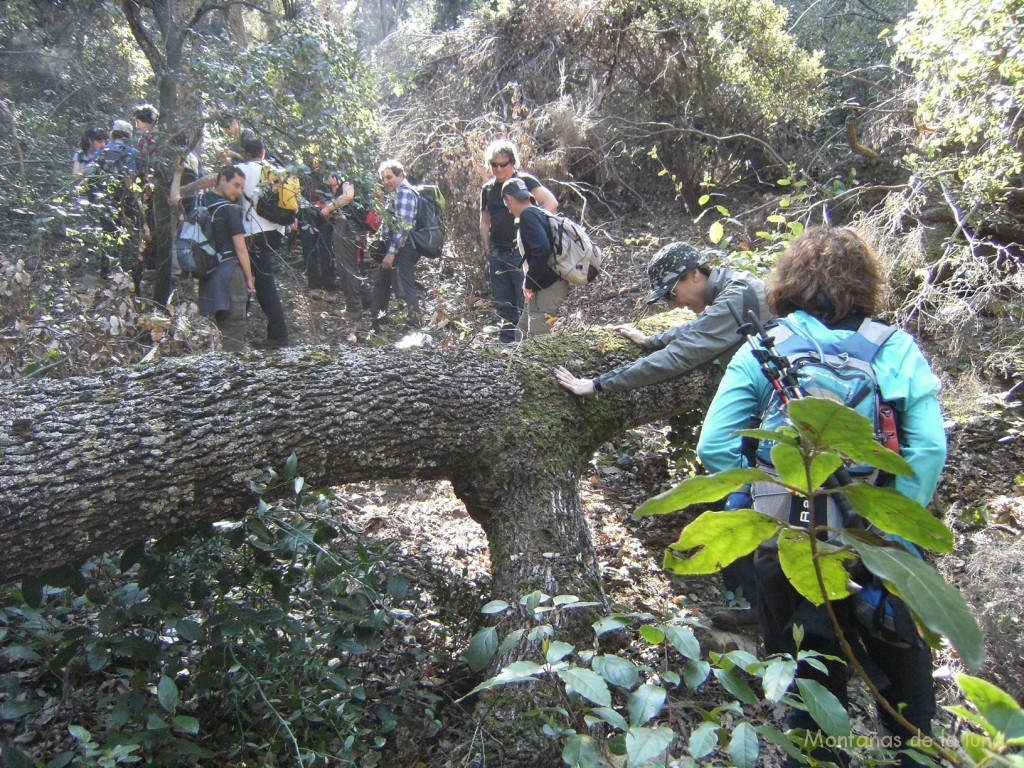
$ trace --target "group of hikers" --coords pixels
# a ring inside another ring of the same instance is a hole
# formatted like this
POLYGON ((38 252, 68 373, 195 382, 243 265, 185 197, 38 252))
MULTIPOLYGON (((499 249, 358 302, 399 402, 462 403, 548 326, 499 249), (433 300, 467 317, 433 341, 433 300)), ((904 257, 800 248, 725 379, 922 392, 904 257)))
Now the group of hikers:
MULTIPOLYGON (((220 123, 232 147, 218 156, 219 170, 204 175, 200 151, 204 130, 181 131, 174 139, 176 154, 168 198, 175 215, 170 282, 180 297, 192 299, 197 285, 199 312, 217 322, 225 351, 289 346, 289 333, 275 277, 275 266, 292 236, 301 243, 310 298, 332 302, 343 296, 347 318, 359 322, 368 310, 371 328, 379 332, 388 321, 392 295, 401 303, 404 326, 419 328, 423 317, 415 269, 422 255, 413 235, 424 193, 408 181, 401 161, 386 159, 377 170, 379 185, 372 200, 357 200, 356 189, 341 170, 322 167, 318 157, 306 158, 292 215, 282 220, 264 211, 267 172, 285 173, 257 133, 230 116, 220 123), (219 262, 208 274, 199 274, 190 254, 197 215, 205 217, 203 232, 219 262), (246 319, 253 294, 268 321, 264 338, 247 339, 246 319)), ((518 170, 518 151, 513 143, 499 139, 486 148, 483 156, 492 176, 481 188, 480 234, 489 270, 494 307, 500 322, 498 338, 506 344, 545 333, 567 297, 569 286, 549 265, 553 248, 549 223, 542 211, 557 212, 558 200, 535 176, 518 170)), ((153 154, 158 113, 150 104, 135 109, 137 144, 132 145, 133 128, 126 120, 115 120, 110 131, 95 126, 86 131, 73 158, 73 176, 84 177, 88 201, 106 241, 98 252, 100 277, 107 279, 114 263, 131 275, 137 293, 146 267, 153 267, 155 227, 152 181, 153 154)))
MULTIPOLYGON (((773 402, 771 383, 763 376, 762 363, 738 330, 746 317, 764 325, 779 344, 790 338, 817 364, 841 370, 852 358, 898 423, 898 449, 915 474, 890 480, 895 489, 925 505, 930 501, 945 461, 946 442, 937 394, 941 385, 912 336, 877 321, 885 282, 876 254, 855 231, 841 227, 810 228, 792 240, 765 283, 748 272, 714 265, 715 253, 685 242, 671 242, 653 255, 646 270, 651 288, 647 303, 689 309, 697 318, 650 336, 627 324, 614 328, 645 351, 636 361, 591 378, 580 378, 563 365, 553 370, 556 382, 578 398, 624 392, 676 378, 717 360, 726 370, 702 426, 696 452, 711 473, 735 467, 766 467, 764 455, 735 432, 762 423, 773 402)), ((419 254, 411 236, 420 200, 398 159, 388 159, 377 168, 381 189, 373 204, 355 208, 356 190, 339 171, 324 170, 315 189, 307 188, 298 225, 309 238, 306 271, 311 290, 340 290, 353 318, 369 308, 374 329, 387 319, 392 292, 402 302, 406 325, 417 327, 423 318, 415 275, 419 254), (377 229, 378 269, 368 278, 360 269, 367 231, 377 229), (371 226, 365 220, 371 208, 379 214, 371 226)), ((247 347, 245 327, 247 298, 254 292, 267 318, 267 336, 254 345, 287 346, 288 334, 274 279, 273 260, 282 243, 286 227, 261 215, 254 203, 267 157, 261 137, 234 124, 224 126, 238 139, 231 158, 215 173, 203 176, 194 141, 176 162, 169 201, 186 216, 201 203, 210 214, 212 248, 224 258, 197 282, 200 312, 215 319, 228 351, 247 347)), ((552 246, 547 213, 558 210, 557 197, 534 176, 518 169, 517 147, 504 139, 488 145, 483 158, 492 176, 480 190, 480 236, 488 264, 501 343, 513 343, 549 332, 549 320, 565 302, 569 286, 551 266, 552 246)), ((759 625, 766 652, 796 654, 798 649, 823 654, 798 664, 797 677, 819 683, 845 705, 848 700, 844 654, 825 608, 811 603, 794 589, 783 572, 775 546, 770 542, 724 570, 725 587, 746 599, 745 607, 716 613, 712 623, 729 630, 759 625)), ((906 746, 914 735, 928 735, 936 709, 929 649, 916 633, 897 637, 863 623, 852 597, 832 603, 842 627, 864 656, 881 693, 902 715, 902 722, 880 707, 880 728, 906 746)), ((109 135, 87 135, 75 171, 110 149, 145 166, 148 113, 137 112, 140 145, 127 148, 132 126, 116 120, 109 135)), ((728 499, 723 508, 759 507, 770 492, 756 487, 728 499)), ((821 744, 807 750, 815 759, 850 764, 844 751, 821 744)), ((789 726, 818 730, 807 707, 790 707, 789 726)), ((899 765, 916 765, 912 756, 900 754, 899 765)), ((786 765, 801 764, 790 755, 786 765)))

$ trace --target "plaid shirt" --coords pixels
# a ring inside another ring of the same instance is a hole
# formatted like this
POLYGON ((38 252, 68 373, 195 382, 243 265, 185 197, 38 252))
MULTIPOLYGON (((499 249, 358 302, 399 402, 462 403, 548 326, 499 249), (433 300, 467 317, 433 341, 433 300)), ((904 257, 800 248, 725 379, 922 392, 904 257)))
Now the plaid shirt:
POLYGON ((385 218, 388 233, 389 252, 397 251, 402 246, 412 230, 414 224, 418 197, 409 182, 404 179, 393 194, 389 196, 389 206, 385 218))

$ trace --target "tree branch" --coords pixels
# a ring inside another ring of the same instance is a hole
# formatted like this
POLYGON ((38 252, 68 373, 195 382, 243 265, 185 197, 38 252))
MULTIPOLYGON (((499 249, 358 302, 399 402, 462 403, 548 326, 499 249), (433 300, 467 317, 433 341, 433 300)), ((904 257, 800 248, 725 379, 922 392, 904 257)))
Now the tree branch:
POLYGON ((156 74, 164 70, 164 56, 154 43, 146 29, 140 16, 141 8, 138 0, 122 0, 122 9, 129 27, 137 43, 149 62, 151 67, 156 74))

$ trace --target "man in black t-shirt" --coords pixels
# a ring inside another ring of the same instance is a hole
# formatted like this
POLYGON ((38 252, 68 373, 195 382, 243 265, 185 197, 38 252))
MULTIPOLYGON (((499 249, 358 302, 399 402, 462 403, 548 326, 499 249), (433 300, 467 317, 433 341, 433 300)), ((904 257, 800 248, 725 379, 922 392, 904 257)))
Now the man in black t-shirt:
POLYGON ((500 340, 506 344, 517 340, 516 328, 524 305, 522 257, 516 246, 516 220, 505 205, 502 195, 502 185, 513 177, 522 179, 538 205, 551 212, 557 211, 558 202, 552 193, 532 174, 516 171, 517 155, 515 146, 507 140, 499 140, 490 144, 484 152, 484 158, 494 175, 481 189, 480 232, 484 253, 488 261, 494 305, 501 320, 500 340))
POLYGON ((222 334, 222 346, 225 351, 240 351, 244 348, 246 339, 245 321, 248 298, 254 289, 252 272, 246 243, 241 209, 237 202, 241 196, 245 181, 245 173, 233 166, 226 166, 219 171, 216 184, 207 200, 207 207, 211 211, 210 238, 212 245, 222 260, 219 266, 199 281, 199 307, 201 315, 213 317, 222 334))

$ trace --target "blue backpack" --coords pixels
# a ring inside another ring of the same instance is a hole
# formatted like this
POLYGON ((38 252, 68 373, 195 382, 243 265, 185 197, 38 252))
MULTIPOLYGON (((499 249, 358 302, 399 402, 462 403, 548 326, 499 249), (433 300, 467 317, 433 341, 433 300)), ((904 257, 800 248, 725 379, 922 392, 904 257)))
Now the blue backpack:
MULTIPOLYGON (((823 343, 803 336, 783 319, 768 331, 775 340, 775 350, 789 360, 800 384, 809 396, 835 400, 868 418, 880 442, 884 439, 880 413, 883 404, 871 363, 896 329, 871 318, 864 320, 856 332, 841 340, 823 343)), ((825 524, 834 529, 845 528, 840 510, 833 498, 822 496, 817 497, 814 510, 809 509, 808 499, 795 496, 778 483, 758 482, 751 486, 753 508, 789 524, 807 527, 825 524)), ((788 410, 775 391, 771 390, 769 397, 760 409, 759 429, 773 430, 788 424, 788 410)), ((760 440, 754 453, 756 466, 771 475, 775 474, 770 455, 776 441, 760 440)), ((876 482, 879 471, 867 465, 855 465, 847 468, 855 482, 876 482)), ((774 549, 776 544, 773 538, 761 546, 774 549)))

